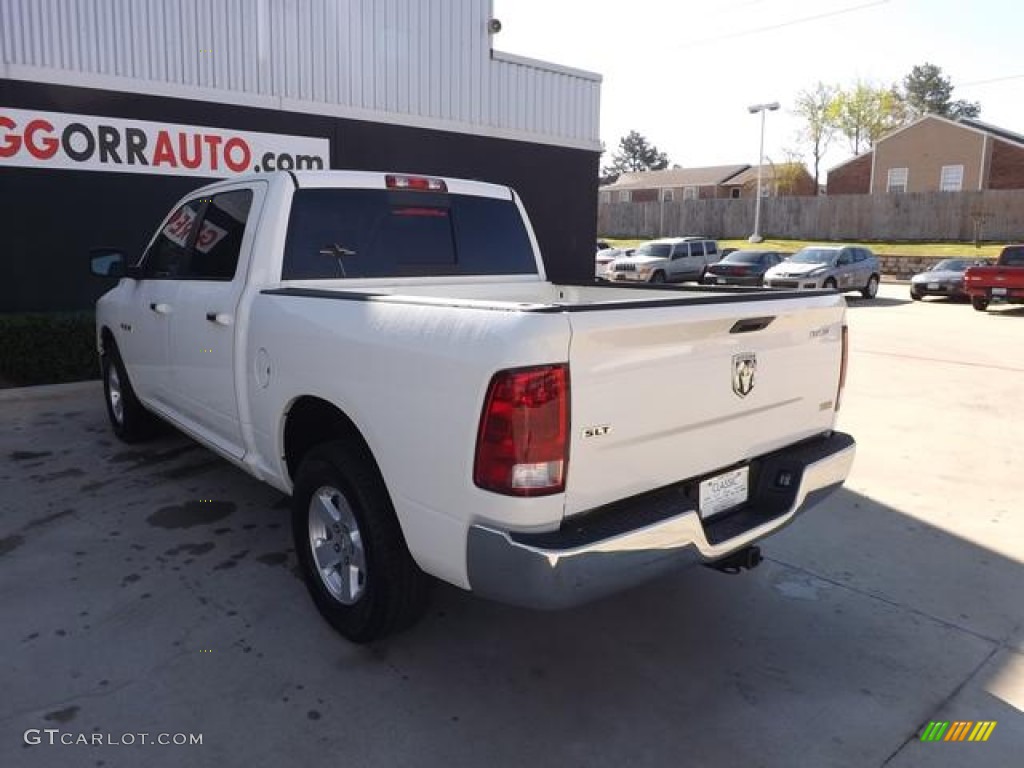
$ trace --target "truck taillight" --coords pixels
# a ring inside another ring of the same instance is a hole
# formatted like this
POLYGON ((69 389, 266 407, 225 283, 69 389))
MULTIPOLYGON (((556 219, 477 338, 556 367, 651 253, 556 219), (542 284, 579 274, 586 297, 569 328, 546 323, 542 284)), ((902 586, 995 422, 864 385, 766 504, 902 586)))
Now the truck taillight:
POLYGON ((478 487, 498 493, 517 496, 538 496, 558 493, 564 490, 568 459, 569 411, 569 373, 566 363, 497 372, 491 380, 485 399, 477 439, 473 478, 478 487))
POLYGON ((447 188, 444 180, 430 177, 395 175, 386 175, 386 187, 390 189, 423 191, 446 192, 447 188))
POLYGON ((840 371, 838 388, 837 392, 835 410, 839 410, 842 395, 846 380, 848 361, 848 327, 843 324, 842 331, 842 345, 840 371))

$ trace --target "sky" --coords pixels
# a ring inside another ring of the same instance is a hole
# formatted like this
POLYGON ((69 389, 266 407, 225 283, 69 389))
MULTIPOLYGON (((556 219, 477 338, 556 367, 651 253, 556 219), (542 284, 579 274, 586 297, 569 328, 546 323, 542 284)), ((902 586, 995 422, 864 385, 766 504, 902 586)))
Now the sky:
MULTIPOLYGON (((849 87, 858 80, 888 86, 901 81, 914 65, 928 62, 938 65, 956 86, 952 97, 981 102, 981 120, 1024 134, 1024 1, 1005 0, 658 0, 494 0, 495 15, 503 24, 493 43, 496 49, 595 72, 603 76, 600 136, 609 152, 601 160, 605 164, 623 136, 634 128, 669 155, 670 163, 688 167, 757 163, 761 116, 748 114, 748 105, 778 101, 782 109, 766 114, 765 158, 783 161, 788 151, 801 153, 810 168, 811 157, 798 138, 802 122, 791 112, 796 95, 820 81, 849 87)), ((823 171, 853 156, 847 141, 837 136, 822 162, 823 171)))

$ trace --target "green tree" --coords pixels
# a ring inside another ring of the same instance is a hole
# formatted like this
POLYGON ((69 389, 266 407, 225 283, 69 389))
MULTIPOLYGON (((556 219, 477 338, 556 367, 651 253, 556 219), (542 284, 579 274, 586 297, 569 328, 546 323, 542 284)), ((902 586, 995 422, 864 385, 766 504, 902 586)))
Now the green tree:
POLYGON ((612 155, 612 164, 603 169, 603 177, 615 180, 623 173, 665 169, 669 163, 667 154, 659 151, 646 138, 633 129, 628 135, 620 139, 618 151, 612 155))
POLYGON ((838 132, 848 140, 851 151, 856 154, 871 147, 879 138, 899 125, 901 110, 900 100, 894 89, 877 87, 859 80, 851 89, 839 89, 831 108, 838 132))
POLYGON ((915 65, 903 81, 902 98, 906 105, 909 118, 914 119, 925 114, 933 114, 954 119, 965 118, 975 118, 980 114, 981 108, 979 103, 952 99, 954 87, 949 78, 943 75, 942 70, 939 66, 927 62, 921 65, 915 65))
POLYGON ((808 148, 812 160, 815 189, 818 189, 820 162, 838 131, 837 114, 834 104, 839 88, 819 81, 814 87, 798 92, 793 112, 804 121, 800 133, 800 142, 808 148))

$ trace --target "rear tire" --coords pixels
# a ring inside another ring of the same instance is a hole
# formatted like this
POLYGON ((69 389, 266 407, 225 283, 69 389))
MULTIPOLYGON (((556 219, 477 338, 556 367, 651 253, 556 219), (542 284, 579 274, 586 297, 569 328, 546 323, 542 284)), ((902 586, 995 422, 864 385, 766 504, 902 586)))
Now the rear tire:
POLYGON ((865 287, 861 292, 863 297, 867 299, 874 299, 877 294, 880 281, 878 275, 871 275, 865 287))
POLYGON ((117 348, 113 346, 101 353, 100 361, 104 387, 104 397, 109 420, 114 434, 122 441, 130 444, 142 442, 153 438, 159 431, 159 423, 156 417, 145 409, 135 394, 117 348))
POLYGON ((428 578, 418 567, 409 552, 386 487, 376 465, 363 446, 352 440, 328 442, 309 451, 298 468, 292 502, 292 519, 295 548, 309 593, 322 616, 342 635, 354 643, 368 643, 414 624, 426 606, 428 578))
POLYGON ((987 310, 989 303, 988 299, 983 297, 972 297, 971 302, 972 306, 975 310, 983 312, 987 310))

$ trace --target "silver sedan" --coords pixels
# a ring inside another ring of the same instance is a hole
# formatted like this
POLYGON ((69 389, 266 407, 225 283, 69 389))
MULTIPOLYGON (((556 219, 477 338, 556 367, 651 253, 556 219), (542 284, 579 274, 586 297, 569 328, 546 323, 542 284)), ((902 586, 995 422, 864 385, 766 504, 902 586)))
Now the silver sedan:
POLYGON ((910 296, 914 301, 919 300, 926 296, 942 296, 960 299, 966 299, 967 295, 964 289, 964 273, 970 266, 991 264, 991 262, 983 260, 964 258, 952 258, 942 260, 928 270, 911 277, 910 296))

